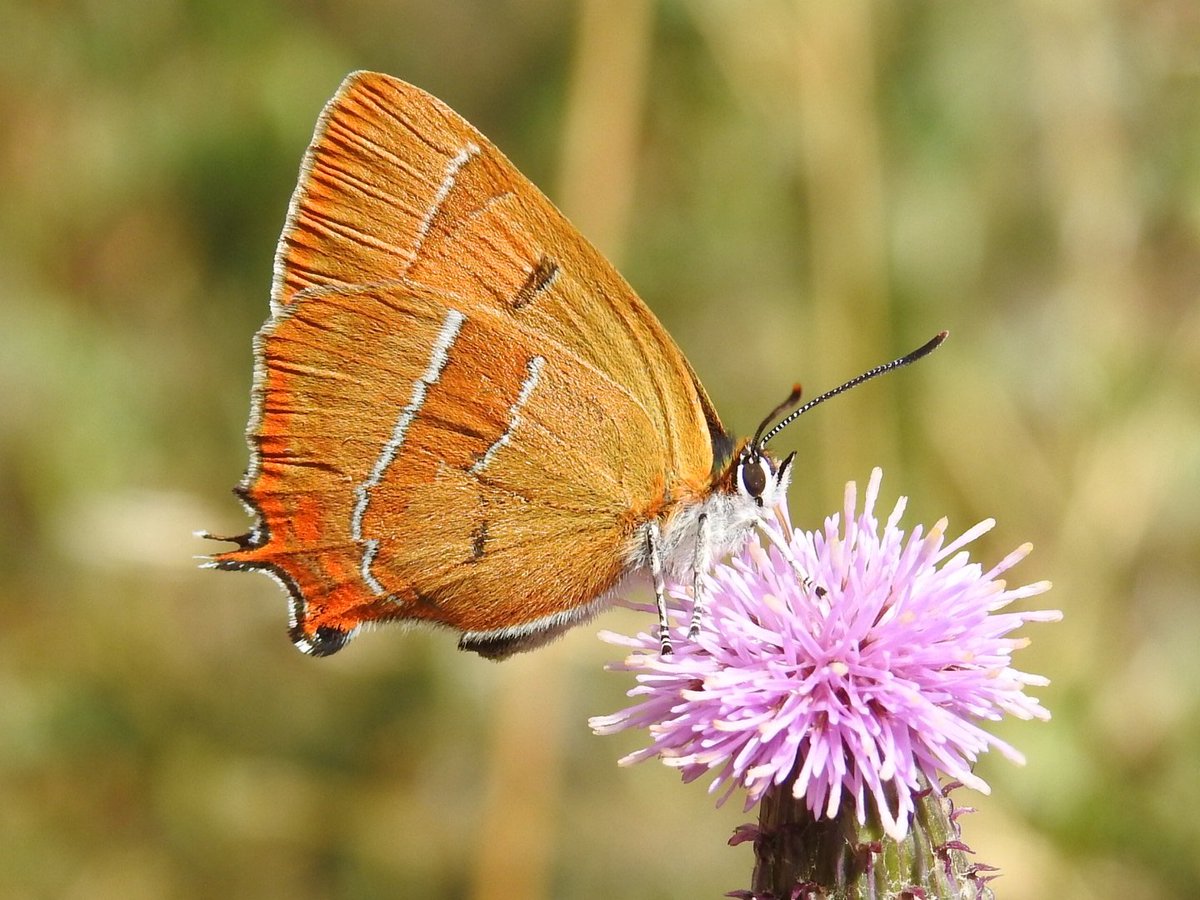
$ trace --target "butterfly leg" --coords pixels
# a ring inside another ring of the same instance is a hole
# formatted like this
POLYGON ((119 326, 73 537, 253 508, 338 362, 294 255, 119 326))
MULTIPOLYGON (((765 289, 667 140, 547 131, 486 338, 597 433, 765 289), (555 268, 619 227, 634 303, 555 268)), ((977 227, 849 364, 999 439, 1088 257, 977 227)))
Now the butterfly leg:
POLYGON ((707 514, 701 514, 698 518, 693 573, 693 607, 688 636, 691 641, 699 637, 706 612, 706 598, 703 587, 703 578, 711 563, 712 552, 710 531, 707 514))
POLYGON ((788 561, 790 562, 794 573, 805 591, 816 596, 818 598, 824 597, 827 592, 825 588, 816 584, 800 566, 798 561, 793 559, 788 561))
POLYGON ((792 561, 792 568, 794 574, 804 590, 811 593, 814 586, 813 580, 802 570, 797 562, 792 561))
MULTIPOLYGON (((772 540, 776 547, 782 554, 790 566, 793 572, 804 591, 818 598, 824 597, 827 593, 824 587, 816 584, 804 569, 786 542, 778 540, 772 540)), ((769 537, 773 532, 767 531, 766 533, 769 537)))
POLYGON ((661 531, 657 521, 650 521, 647 531, 648 554, 656 598, 657 609, 659 617, 660 641, 660 651, 663 656, 672 655, 673 649, 669 629, 668 614, 665 590, 661 544, 661 531))

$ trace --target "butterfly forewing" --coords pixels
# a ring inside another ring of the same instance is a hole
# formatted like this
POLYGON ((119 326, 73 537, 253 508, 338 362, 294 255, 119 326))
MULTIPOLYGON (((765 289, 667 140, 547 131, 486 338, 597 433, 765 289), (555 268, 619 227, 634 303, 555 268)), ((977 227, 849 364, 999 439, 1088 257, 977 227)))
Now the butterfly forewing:
POLYGON ((681 475, 710 474, 714 440, 725 436, 714 408, 674 341, 614 268, 484 136, 435 97, 389 76, 361 71, 348 77, 323 113, 307 155, 278 255, 274 299, 282 306, 310 285, 364 285, 399 277, 504 309, 559 342, 630 390, 665 436, 672 459, 681 475))

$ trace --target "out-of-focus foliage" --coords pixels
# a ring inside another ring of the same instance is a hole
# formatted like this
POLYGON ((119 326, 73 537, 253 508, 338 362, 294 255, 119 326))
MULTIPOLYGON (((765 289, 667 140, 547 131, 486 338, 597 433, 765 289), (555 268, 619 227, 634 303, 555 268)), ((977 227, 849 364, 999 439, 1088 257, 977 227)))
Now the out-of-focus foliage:
POLYGON ((1001 732, 1030 756, 1025 770, 989 758, 983 773, 996 789, 964 827, 981 860, 1003 866, 1002 897, 1191 897, 1200 892, 1200 653, 1200 252, 1200 12, 1193 2, 808 2, 491 0, 321 3, 8 1, 0 10, 0 676, 0 895, 19 897, 709 897, 748 884, 750 849, 722 846, 743 815, 656 765, 619 771, 612 762, 638 741, 591 737, 585 717, 618 708, 626 682, 601 670, 609 651, 584 627, 545 653, 498 666, 455 652, 449 634, 372 633, 332 660, 303 659, 284 639, 284 599, 267 579, 195 571, 196 527, 234 534, 247 524, 229 490, 243 468, 251 335, 264 318, 274 244, 315 115, 347 70, 375 67, 430 89, 483 129, 612 255, 684 347, 733 430, 745 431, 799 379, 817 390, 950 328, 952 340, 928 362, 821 408, 777 442, 800 451, 792 515, 811 525, 837 507, 843 483, 882 463, 890 490, 911 495, 910 521, 999 519, 984 554, 1029 538, 1037 550, 1013 577, 1054 579, 1064 624, 1032 628, 1023 666, 1050 676, 1051 724, 1008 723, 1001 732))

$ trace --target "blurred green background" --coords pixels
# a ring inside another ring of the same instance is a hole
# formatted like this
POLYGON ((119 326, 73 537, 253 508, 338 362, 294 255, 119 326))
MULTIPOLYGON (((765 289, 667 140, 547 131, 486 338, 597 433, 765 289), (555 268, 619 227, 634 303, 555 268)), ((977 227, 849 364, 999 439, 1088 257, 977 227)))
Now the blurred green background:
MULTIPOLYGON (((809 527, 838 507, 843 483, 885 466, 884 501, 910 494, 909 525, 950 515, 952 532, 994 515, 1000 524, 974 551, 989 564, 1027 539, 1036 549, 1013 577, 1053 580, 1064 623, 1031 627, 1019 664, 1054 681, 1039 693, 1055 719, 997 729, 1030 757, 1025 769, 988 757, 978 767, 994 794, 958 796, 980 810, 963 822, 978 859, 1004 868, 995 889, 1006 898, 1179 898, 1200 896, 1200 251, 1200 7, 1191 0, 862 3, 665 0, 341 2, 4 0, 0 5, 0 676, 0 897, 229 897, 703 898, 748 885, 752 851, 724 843, 746 814, 660 766, 615 767, 639 736, 592 737, 585 717, 618 709, 628 682, 601 669, 613 652, 582 627, 548 651, 498 666, 455 651, 451 635, 376 631, 328 661, 302 658, 285 639, 285 599, 269 580, 195 570, 196 528, 235 533, 248 524, 229 490, 244 469, 251 335, 266 316, 272 256, 301 155, 320 107, 350 69, 386 70, 441 96, 505 150, 618 264, 686 350, 732 430, 745 433, 798 379, 817 390, 949 329, 953 339, 930 361, 822 407, 777 441, 800 452, 792 515, 809 527)), ((599 627, 636 628, 642 620, 614 612, 599 627)))

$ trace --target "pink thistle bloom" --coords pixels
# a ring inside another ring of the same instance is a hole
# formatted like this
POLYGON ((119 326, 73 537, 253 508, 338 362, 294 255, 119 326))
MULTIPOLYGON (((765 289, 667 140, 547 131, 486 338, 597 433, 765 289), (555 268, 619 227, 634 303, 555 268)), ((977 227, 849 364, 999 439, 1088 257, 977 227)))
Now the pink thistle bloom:
POLYGON ((1024 719, 1049 719, 1049 712, 1023 691, 1049 681, 1011 668, 1011 653, 1028 642, 1008 635, 1027 622, 1057 621, 1060 611, 999 612, 1014 601, 1046 592, 1047 581, 1010 589, 999 576, 1029 554, 1025 544, 986 572, 961 549, 994 526, 988 519, 947 544, 944 518, 925 535, 920 525, 907 534, 898 525, 907 501, 901 497, 883 527, 873 515, 883 472, 873 470, 861 512, 857 512, 856 484, 847 484, 843 517, 829 516, 822 531, 792 530, 784 509, 763 529, 767 545, 755 537, 730 563, 716 566, 708 578, 709 622, 697 640, 686 639, 691 600, 684 588, 672 588, 676 627, 674 655, 660 657, 658 635, 601 633, 605 641, 631 649, 625 661, 610 668, 637 673, 636 704, 613 715, 592 718, 589 725, 600 735, 640 726, 648 729, 652 743, 620 760, 622 766, 658 756, 688 782, 715 771, 710 793, 724 788, 719 805, 740 785, 747 791, 746 809, 795 772, 794 796, 804 799, 812 818, 835 817, 844 801, 852 801, 858 821, 865 824, 869 809, 877 813, 887 834, 900 841, 907 833, 917 793, 943 776, 986 793, 989 786, 971 772, 975 759, 992 746, 1020 765, 1022 755, 979 725, 1008 713, 1024 719))

